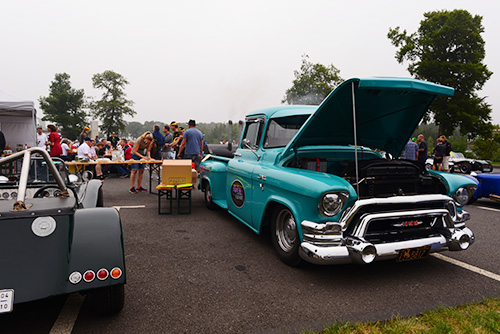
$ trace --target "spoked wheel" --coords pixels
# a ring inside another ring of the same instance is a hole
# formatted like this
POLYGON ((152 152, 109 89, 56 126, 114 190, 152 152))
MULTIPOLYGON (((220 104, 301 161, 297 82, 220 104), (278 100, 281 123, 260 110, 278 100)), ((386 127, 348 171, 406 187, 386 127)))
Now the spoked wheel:
POLYGON ((280 206, 274 210, 271 225, 271 231, 272 241, 275 248, 281 261, 291 266, 298 266, 302 261, 299 255, 300 240, 295 219, 291 211, 287 207, 280 206))
POLYGON ((471 171, 472 167, 470 163, 466 162, 464 162, 459 165, 459 169, 461 173, 467 174, 471 171))

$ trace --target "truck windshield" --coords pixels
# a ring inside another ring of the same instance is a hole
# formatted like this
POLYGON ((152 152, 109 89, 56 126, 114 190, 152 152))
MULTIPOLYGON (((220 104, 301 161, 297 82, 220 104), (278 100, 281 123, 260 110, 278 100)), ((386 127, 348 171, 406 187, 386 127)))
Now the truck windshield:
POLYGON ((291 139, 297 132, 308 118, 311 115, 296 115, 298 116, 293 116, 271 119, 268 126, 264 143, 264 148, 273 148, 282 147, 286 146, 291 139))

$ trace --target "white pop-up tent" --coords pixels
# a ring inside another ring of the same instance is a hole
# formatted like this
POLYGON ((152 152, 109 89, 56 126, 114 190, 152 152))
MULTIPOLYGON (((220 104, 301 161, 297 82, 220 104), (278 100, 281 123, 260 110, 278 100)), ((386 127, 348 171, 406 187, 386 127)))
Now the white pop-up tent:
POLYGON ((0 129, 5 136, 6 144, 10 144, 12 150, 16 150, 17 146, 20 145, 36 146, 36 111, 33 101, 25 100, 12 95, 0 90, 0 129))

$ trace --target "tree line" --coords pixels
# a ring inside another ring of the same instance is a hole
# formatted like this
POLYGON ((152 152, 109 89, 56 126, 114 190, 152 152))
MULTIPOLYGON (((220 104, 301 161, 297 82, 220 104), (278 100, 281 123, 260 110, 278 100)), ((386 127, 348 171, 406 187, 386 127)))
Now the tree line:
MULTIPOLYGON (((499 126, 491 124, 491 106, 478 93, 492 74, 484 63, 485 53, 485 42, 481 35, 484 31, 481 15, 471 15, 467 10, 425 12, 417 32, 409 33, 399 27, 389 29, 387 37, 397 49, 395 57, 400 64, 407 63, 407 71, 416 78, 455 88, 454 97, 437 97, 424 117, 422 124, 436 124, 439 133, 449 137, 458 131, 460 137, 466 136, 468 141, 474 141, 475 150, 483 157, 490 154, 497 155, 500 151, 500 141, 499 126)), ((92 76, 93 87, 102 91, 101 97, 96 100, 85 96, 83 89, 76 89, 71 86, 69 73, 56 74, 48 97, 40 97, 39 102, 44 114, 43 120, 55 123, 65 137, 76 138, 87 122, 88 117, 99 119, 101 134, 108 135, 114 132, 132 137, 136 137, 156 124, 163 125, 167 123, 150 121, 144 123, 123 121, 125 116, 133 116, 137 113, 132 107, 134 103, 126 98, 125 87, 130 83, 123 76, 111 70, 92 76)), ((339 70, 332 64, 327 66, 309 61, 309 56, 305 53, 299 70, 294 71, 295 78, 281 102, 289 104, 318 104, 343 81, 339 70)), ((209 142, 218 142, 229 139, 228 125, 221 123, 201 123, 197 126, 205 135, 209 142)), ((238 138, 238 123, 232 125, 234 138, 238 138)))
MULTIPOLYGON (((216 122, 205 123, 197 121, 196 126, 204 135, 205 141, 210 144, 217 144, 223 141, 228 142, 231 138, 231 141, 239 142, 242 126, 242 122, 240 125, 237 120, 231 124, 228 123, 216 122)), ((155 124, 159 125, 160 128, 171 123, 171 121, 147 121, 143 123, 135 121, 129 122, 125 122, 125 126, 124 131, 119 133, 119 137, 136 138, 147 131, 152 131, 155 124)), ((188 129, 187 123, 177 122, 179 126, 188 129)))

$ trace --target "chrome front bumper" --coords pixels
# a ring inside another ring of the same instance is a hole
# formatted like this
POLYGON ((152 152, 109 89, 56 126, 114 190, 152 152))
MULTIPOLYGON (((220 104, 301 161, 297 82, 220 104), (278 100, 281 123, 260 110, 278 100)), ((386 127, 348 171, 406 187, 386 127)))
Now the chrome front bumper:
MULTIPOLYGON (((379 212, 362 215, 358 220, 352 221, 362 205, 371 205, 375 202, 385 204, 394 203, 394 198, 389 199, 380 199, 360 200, 347 214, 343 216, 340 222, 318 223, 307 221, 301 223, 303 238, 299 251, 300 256, 306 261, 317 264, 368 263, 377 260, 388 260, 397 258, 401 250, 430 246, 430 253, 446 250, 458 251, 467 249, 474 241, 474 234, 469 228, 465 227, 465 221, 470 219, 469 213, 465 211, 460 212, 456 211, 456 207, 449 206, 448 209, 429 209, 407 210, 388 212, 379 212), (376 244, 371 243, 364 238, 366 232, 371 221, 385 219, 416 219, 425 217, 434 219, 434 224, 437 224, 439 232, 429 237, 401 241, 387 242, 376 244), (345 234, 347 224, 352 224, 349 235, 345 234)), ((451 202, 449 197, 441 195, 420 196, 410 196, 404 199, 398 198, 397 202, 406 201, 410 203, 417 203, 443 201, 447 204, 451 202)))

